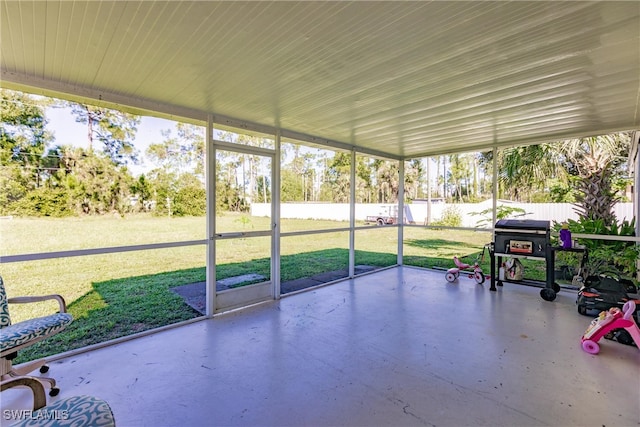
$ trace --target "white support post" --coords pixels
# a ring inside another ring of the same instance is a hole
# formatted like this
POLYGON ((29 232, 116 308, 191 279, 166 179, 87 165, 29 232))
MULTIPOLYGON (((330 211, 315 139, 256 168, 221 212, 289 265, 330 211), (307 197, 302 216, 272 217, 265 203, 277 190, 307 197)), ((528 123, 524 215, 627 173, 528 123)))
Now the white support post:
POLYGON ((432 197, 431 176, 430 167, 431 161, 431 157, 428 157, 426 161, 427 185, 427 216, 425 220, 425 225, 431 225, 432 219, 432 197))
POLYGON ((403 252, 404 218, 404 184, 405 164, 405 160, 399 160, 399 179, 398 202, 398 232, 397 239, 398 237, 397 258, 397 265, 403 265, 403 252))
POLYGON ((497 210, 498 188, 498 150, 496 146, 494 146, 493 151, 493 184, 492 213, 492 227, 494 227, 497 220, 497 210))
POLYGON ((216 214, 215 210, 216 202, 216 197, 215 151, 213 147, 213 118, 210 113, 207 118, 206 137, 205 163, 206 209, 206 228, 207 238, 206 261, 206 316, 212 317, 215 312, 216 288, 216 273, 215 260, 216 248, 214 234, 215 236, 215 222, 216 214))
POLYGON ((350 196, 349 217, 350 221, 349 240, 349 277, 355 277, 355 217, 356 173, 356 152, 352 148, 350 159, 350 196))
POLYGON ((272 196, 271 200, 272 208, 271 212, 272 228, 271 277, 273 285, 274 299, 280 299, 281 294, 280 249, 280 232, 281 196, 280 192, 281 166, 281 132, 277 130, 275 136, 275 153, 273 162, 271 175, 272 179, 271 192, 272 196))

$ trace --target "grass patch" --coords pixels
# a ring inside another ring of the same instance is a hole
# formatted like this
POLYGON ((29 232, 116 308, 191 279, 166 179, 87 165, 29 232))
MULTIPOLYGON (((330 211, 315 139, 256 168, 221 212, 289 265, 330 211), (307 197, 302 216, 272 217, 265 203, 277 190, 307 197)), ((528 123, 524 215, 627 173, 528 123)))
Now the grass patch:
POLYGON ((21 351, 16 361, 18 363, 53 354, 83 347, 139 332, 198 317, 199 313, 184 303, 181 297, 168 290, 176 282, 199 280, 203 273, 203 268, 182 271, 98 282, 93 285, 94 289, 68 305, 68 310, 74 317, 74 321, 61 333, 21 351))

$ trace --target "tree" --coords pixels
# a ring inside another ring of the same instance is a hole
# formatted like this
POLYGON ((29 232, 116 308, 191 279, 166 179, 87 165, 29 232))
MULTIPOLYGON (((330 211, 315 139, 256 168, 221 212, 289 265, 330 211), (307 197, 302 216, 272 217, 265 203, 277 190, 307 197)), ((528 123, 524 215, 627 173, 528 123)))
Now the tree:
MULTIPOLYGON (((204 131, 203 127, 182 123, 177 123, 175 136, 171 129, 162 130, 163 141, 150 145, 145 153, 158 167, 149 173, 149 179, 144 178, 148 186, 154 189, 153 197, 156 202, 155 212, 159 215, 181 216, 190 215, 204 215, 206 207, 206 194, 204 184, 205 158, 205 144, 204 131)), ((137 190, 142 182, 133 187, 137 190)))
POLYGON ((63 103, 63 105, 71 107, 72 112, 76 117, 76 122, 87 125, 87 130, 88 152, 94 151, 94 143, 97 141, 103 143, 103 151, 115 164, 120 165, 125 164, 130 161, 134 163, 138 161, 137 155, 138 155, 133 143, 137 129, 137 126, 142 119, 138 116, 115 110, 83 104, 69 102, 63 103))
POLYGON ((152 183, 150 182, 144 174, 141 174, 131 188, 133 194, 138 197, 138 204, 140 209, 144 211, 149 211, 151 208, 151 203, 153 199, 153 195, 154 191, 152 183))
POLYGON ((606 225, 612 225, 616 220, 613 210, 614 205, 620 198, 620 190, 623 186, 618 183, 625 174, 625 168, 630 145, 630 135, 627 131, 615 134, 570 140, 553 143, 510 148, 503 150, 500 165, 499 177, 502 190, 516 200, 531 200, 534 191, 543 191, 547 193, 560 193, 575 200, 576 211, 581 218, 594 220, 602 219, 606 225), (564 187, 564 190, 551 190, 550 185, 553 181, 557 187, 564 187))
POLYGON ((19 92, 4 89, 0 89, 0 166, 0 210, 4 215, 11 210, 11 205, 27 195, 31 191, 41 186, 43 180, 41 175, 42 169, 43 156, 47 143, 52 139, 52 135, 46 131, 46 125, 45 108, 48 101, 19 92))
POLYGON ((405 186, 405 200, 411 200, 422 197, 422 186, 424 182, 424 171, 422 161, 419 159, 412 159, 412 160, 405 162, 405 172, 404 176, 405 186))
POLYGON ((23 93, 4 89, 0 89, 1 100, 0 135, 0 161, 2 166, 17 165, 21 168, 24 174, 22 178, 28 180, 31 188, 38 187, 41 182, 39 175, 41 161, 48 142, 52 139, 52 135, 46 131, 47 121, 45 115, 46 101, 41 100, 23 93))
MULTIPOLYGON (((206 214, 206 193, 204 185, 200 179, 191 172, 179 173, 167 168, 157 168, 149 172, 148 177, 144 180, 150 183, 149 187, 153 189, 153 198, 155 202, 154 214, 158 215, 175 216, 197 216, 206 214)), ((220 188, 217 188, 218 194, 220 198, 220 188)), ((216 202, 222 203, 222 198, 216 202)), ((139 188, 136 184, 133 189, 139 188)))
POLYGON ((178 136, 183 143, 183 147, 180 149, 186 149, 188 164, 193 168, 192 172, 204 182, 206 163, 205 165, 206 153, 205 128, 203 127, 180 122, 176 124, 176 128, 178 136))
POLYGON ((270 203, 272 199, 271 198, 271 183, 270 179, 268 179, 266 175, 260 175, 257 180, 257 190, 255 203, 270 203))
POLYGON ((625 132, 602 136, 569 140, 561 143, 558 148, 559 158, 572 178, 571 182, 575 187, 575 209, 580 218, 592 220, 602 220, 608 227, 617 222, 614 211, 615 204, 621 200, 620 186, 616 187, 616 182, 621 176, 626 175, 626 168, 631 139, 629 133, 625 132))
MULTIPOLYGON (((132 120, 125 122, 121 113, 109 111, 102 116, 102 121, 95 122, 97 116, 92 114, 86 123, 96 124, 94 135, 106 144, 106 154, 65 146, 52 146, 55 137, 46 130, 46 107, 56 102, 50 99, 31 96, 20 92, 2 90, 2 120, 0 126, 0 157, 3 166, 0 173, 2 212, 26 215, 55 216, 117 212, 123 214, 130 209, 130 192, 131 176, 128 170, 115 164, 113 159, 123 157, 125 153, 132 159, 129 140, 136 129, 125 125, 139 122, 139 118, 129 116, 132 120)), ((85 106, 87 112, 94 113, 93 107, 85 106)))
POLYGON ((302 183, 299 176, 294 171, 286 167, 281 170, 281 201, 287 203, 285 202, 290 202, 303 201, 303 190, 302 183))
POLYGON ((565 180, 564 168, 558 162, 557 148, 552 144, 543 144, 509 148, 499 151, 499 168, 498 172, 500 192, 510 199, 520 201, 531 201, 534 191, 544 191, 548 186, 549 179, 555 177, 565 180))
MULTIPOLYGON (((355 191, 356 197, 355 203, 371 203, 372 199, 372 181, 373 177, 369 165, 366 161, 366 157, 360 155, 356 155, 356 187, 355 191)), ((349 171, 345 170, 346 175, 345 175, 344 179, 348 179, 349 175, 349 171)))
POLYGON ((153 213, 156 215, 172 216, 172 200, 174 199, 177 192, 176 183, 178 177, 176 173, 164 168, 156 168, 149 172, 148 175, 150 182, 152 183, 154 192, 153 197, 156 203, 153 213))
POLYGON ((348 203, 350 199, 350 175, 351 153, 336 152, 333 158, 328 164, 325 174, 325 179, 321 187, 320 201, 339 203, 348 203))
POLYGON ((284 152, 289 153, 292 159, 281 167, 281 197, 282 201, 316 201, 316 192, 314 187, 316 175, 316 169, 314 168, 318 155, 311 152, 304 152, 301 150, 302 146, 297 144, 283 144, 284 152))
POLYGON ((173 196, 172 210, 171 214, 174 216, 204 216, 206 213, 206 192, 201 182, 193 175, 189 173, 185 173, 180 176, 178 180, 179 183, 173 196))
POLYGON ((225 162, 219 161, 216 162, 216 211, 228 211, 243 212, 247 211, 249 207, 242 188, 238 183, 237 168, 239 163, 233 160, 225 162))
POLYGON ((82 148, 65 146, 58 148, 61 154, 59 170, 54 174, 55 186, 64 189, 69 193, 70 201, 73 207, 73 211, 82 214, 89 214, 96 215, 114 212, 123 215, 131 210, 130 195, 134 180, 126 167, 115 165, 106 154, 91 153, 82 148))
POLYGON ((190 172, 204 179, 204 173, 205 145, 203 128, 198 126, 181 123, 177 123, 175 137, 171 129, 162 130, 163 141, 154 144, 150 144, 146 151, 147 156, 157 165, 172 170, 177 173, 190 172))
POLYGON ((449 155, 450 170, 449 171, 450 177, 454 187, 453 197, 460 202, 464 201, 464 194, 466 191, 467 201, 469 198, 469 182, 472 171, 470 159, 469 155, 459 154, 449 155))
POLYGON ((399 183, 399 163, 396 161, 374 159, 371 164, 375 175, 375 180, 377 188, 377 203, 393 203, 398 201, 399 183))

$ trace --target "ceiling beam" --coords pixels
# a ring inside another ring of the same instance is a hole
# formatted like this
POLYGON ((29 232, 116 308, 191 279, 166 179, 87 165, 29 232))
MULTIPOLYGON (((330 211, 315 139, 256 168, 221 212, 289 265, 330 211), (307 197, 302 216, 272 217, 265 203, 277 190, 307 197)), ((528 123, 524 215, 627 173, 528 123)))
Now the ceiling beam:
MULTIPOLYGON (((92 105, 113 109, 140 116, 151 116, 206 127, 208 112, 136 98, 121 95, 106 91, 98 91, 54 81, 37 78, 0 69, 0 80, 2 87, 13 90, 80 103, 88 103, 92 105)), ((289 130, 251 122, 210 112, 213 118, 214 127, 220 127, 234 131, 246 131, 250 133, 260 133, 274 135, 279 130, 283 138, 288 138, 330 148, 348 151, 352 150, 375 157, 397 160, 401 160, 401 157, 378 151, 289 130)))

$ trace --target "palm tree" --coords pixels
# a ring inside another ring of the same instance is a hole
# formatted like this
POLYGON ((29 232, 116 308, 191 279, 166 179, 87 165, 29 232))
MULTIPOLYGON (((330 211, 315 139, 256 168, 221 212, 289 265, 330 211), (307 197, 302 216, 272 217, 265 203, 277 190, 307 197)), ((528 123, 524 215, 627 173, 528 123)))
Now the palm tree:
POLYGON ((519 147, 508 148, 499 153, 498 177, 501 191, 511 199, 521 201, 531 201, 532 192, 536 190, 544 190, 549 178, 556 177, 567 177, 557 163, 558 157, 555 153, 552 143, 519 147))
POLYGON ((559 157, 570 175, 575 178, 570 181, 576 186, 575 199, 576 211, 581 218, 593 220, 602 220, 608 227, 617 221, 614 212, 614 206, 621 199, 620 194, 615 188, 615 181, 620 175, 627 161, 631 138, 629 133, 624 132, 610 135, 569 140, 558 145, 559 157))
POLYGON ((613 208, 620 198, 616 186, 616 179, 623 175, 631 140, 628 131, 609 135, 576 139, 553 143, 505 149, 501 154, 499 177, 504 190, 517 200, 530 200, 532 192, 536 190, 548 190, 549 179, 557 179, 571 186, 575 202, 575 209, 581 219, 603 220, 605 225, 610 226, 616 222, 613 208))

